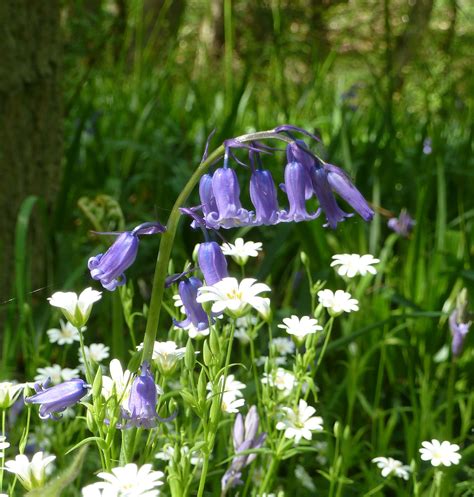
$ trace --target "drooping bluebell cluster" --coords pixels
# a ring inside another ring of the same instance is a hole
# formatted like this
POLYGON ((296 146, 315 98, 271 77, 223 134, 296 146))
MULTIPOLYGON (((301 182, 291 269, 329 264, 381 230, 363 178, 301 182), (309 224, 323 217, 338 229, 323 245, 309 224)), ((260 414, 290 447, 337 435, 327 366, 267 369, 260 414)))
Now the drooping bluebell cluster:
POLYGON ((94 280, 99 280, 104 288, 110 291, 114 291, 117 286, 123 286, 126 282, 124 271, 133 264, 137 255, 140 235, 150 235, 163 232, 167 229, 158 222, 148 222, 139 225, 131 231, 127 231, 120 233, 97 233, 118 236, 116 240, 106 252, 90 258, 88 262, 88 266, 91 276, 94 280))
POLYGON ((54 386, 49 387, 50 382, 49 378, 42 384, 36 383, 34 387, 36 394, 24 399, 24 403, 40 404, 39 415, 41 419, 59 419, 58 413, 60 413, 79 402, 88 392, 90 387, 84 380, 78 378, 67 381, 54 386))
POLYGON ((273 225, 282 222, 298 222, 316 219, 322 210, 327 218, 327 226, 335 229, 338 223, 353 215, 343 211, 336 202, 335 193, 350 205, 364 220, 369 221, 373 218, 374 212, 346 173, 340 168, 326 163, 311 152, 304 141, 293 138, 294 132, 299 132, 314 139, 318 139, 304 130, 288 125, 275 128, 273 138, 286 134, 291 137, 286 149, 287 161, 284 172, 284 182, 279 186, 287 198, 288 208, 279 208, 277 191, 272 174, 262 164, 261 155, 273 153, 273 149, 259 142, 253 142, 249 145, 234 139, 225 142, 226 150, 222 167, 216 168, 213 174, 202 175, 199 186, 200 205, 182 211, 193 216, 193 227, 199 226, 217 230, 245 226, 273 225), (230 159, 234 158, 239 165, 243 163, 235 157, 233 151, 236 147, 248 149, 251 174, 249 189, 250 197, 254 210, 249 210, 243 207, 240 198, 240 187, 236 170, 229 166, 230 159), (306 204, 311 198, 316 198, 319 204, 319 208, 309 213, 306 204))
POLYGON ((266 438, 266 433, 257 434, 259 425, 259 420, 256 406, 252 406, 246 416, 245 421, 239 412, 236 417, 233 429, 233 443, 235 454, 229 468, 225 473, 221 480, 221 487, 222 491, 221 495, 225 496, 228 490, 243 483, 241 478, 243 469, 247 466, 251 464, 256 457, 256 453, 250 454, 240 454, 248 450, 261 448, 266 438))

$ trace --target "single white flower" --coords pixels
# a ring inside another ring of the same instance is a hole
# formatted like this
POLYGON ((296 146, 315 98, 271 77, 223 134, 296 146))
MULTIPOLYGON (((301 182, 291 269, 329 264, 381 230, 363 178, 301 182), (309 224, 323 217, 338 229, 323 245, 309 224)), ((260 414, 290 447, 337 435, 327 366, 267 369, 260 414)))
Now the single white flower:
POLYGON ((5 461, 5 469, 10 472, 16 474, 21 484, 28 490, 40 487, 44 485, 46 474, 46 469, 49 464, 56 459, 56 456, 44 456, 43 452, 38 452, 33 455, 31 462, 26 455, 17 455, 14 460, 5 461))
POLYGON ((234 317, 239 317, 247 313, 250 306, 254 308, 266 319, 270 313, 270 299, 257 296, 263 292, 271 291, 270 287, 263 283, 257 283, 257 280, 252 278, 245 278, 239 283, 236 278, 226 277, 211 286, 202 286, 198 292, 197 303, 213 302, 211 311, 217 314, 227 310, 234 317))
POLYGON ((258 257, 258 252, 262 250, 262 243, 249 241, 245 242, 242 238, 237 238, 234 243, 224 243, 222 246, 222 251, 224 255, 230 256, 240 265, 245 265, 249 257, 258 257))
MULTIPOLYGON (((60 329, 55 328, 47 330, 47 334, 49 338, 50 343, 58 343, 58 345, 72 344, 75 341, 80 341, 79 330, 75 327, 68 321, 64 322, 63 320, 60 320, 60 329)), ((82 331, 86 331, 86 327, 82 327, 82 331)))
POLYGON ((330 315, 336 316, 344 312, 350 313, 350 312, 359 310, 358 302, 355 298, 354 300, 349 293, 342 290, 337 290, 335 293, 328 289, 325 289, 318 292, 319 301, 324 307, 328 308, 330 315))
POLYGON ((116 397, 121 403, 127 401, 129 397, 133 378, 133 374, 128 370, 123 370, 121 363, 118 359, 111 359, 109 366, 109 376, 104 375, 102 378, 102 396, 107 400, 115 393, 116 397))
POLYGON ((10 447, 10 442, 9 444, 6 440, 6 436, 0 436, 0 458, 2 458, 3 459, 5 455, 3 451, 8 448, 10 447))
MULTIPOLYGON (((201 465, 203 462, 203 458, 199 456, 199 451, 191 451, 187 445, 183 445, 180 449, 181 459, 183 458, 188 459, 190 464, 194 466, 201 465)), ((174 458, 175 450, 174 446, 170 443, 165 444, 160 452, 156 453, 155 458, 161 460, 165 461, 169 461, 174 458)))
POLYGON ((234 374, 230 374, 226 377, 224 389, 223 388, 224 376, 220 377, 218 382, 217 393, 214 393, 212 382, 207 383, 207 390, 209 391, 208 398, 210 398, 216 395, 220 395, 223 389, 222 402, 222 411, 229 413, 233 413, 238 412, 238 408, 243 406, 245 402, 242 391, 247 386, 240 381, 236 380, 234 374))
POLYGON ((431 442, 427 441, 422 441, 422 448, 419 449, 421 455, 421 459, 425 461, 430 461, 433 466, 437 466, 442 465, 446 466, 457 465, 462 457, 458 452, 460 448, 458 444, 452 444, 448 441, 441 442, 433 438, 431 442))
POLYGON ((164 473, 160 471, 154 471, 151 464, 145 464, 139 468, 136 464, 131 463, 121 467, 112 468, 111 473, 105 472, 98 473, 98 477, 104 480, 102 488, 109 491, 116 491, 119 497, 149 497, 158 496, 159 492, 156 488, 163 485, 163 481, 164 473))
POLYGON ((409 479, 411 469, 409 465, 404 465, 401 461, 391 458, 380 457, 372 458, 372 462, 376 463, 378 468, 381 469, 381 475, 385 478, 392 474, 396 476, 405 480, 409 479))
POLYGON ((234 334, 234 339, 235 337, 239 341, 241 345, 248 345, 251 341, 251 339, 246 329, 244 328, 236 328, 234 334))
POLYGON ((292 373, 280 367, 268 374, 263 372, 263 377, 261 381, 263 384, 267 384, 271 387, 275 388, 285 397, 289 395, 293 390, 296 386, 297 382, 296 376, 292 373))
POLYGON ((317 411, 314 407, 308 405, 306 401, 300 398, 297 410, 291 408, 285 407, 282 408, 285 415, 284 419, 276 424, 276 430, 285 430, 284 433, 285 438, 294 439, 296 444, 298 444, 302 438, 308 440, 312 440, 312 431, 321 431, 323 428, 322 424, 324 420, 320 417, 312 415, 317 411))
POLYGON ((173 299, 175 308, 176 307, 179 308, 179 312, 182 314, 186 314, 186 311, 180 295, 178 294, 174 295, 173 295, 172 299, 173 299))
POLYGON ((298 341, 302 341, 307 335, 317 333, 315 332, 323 329, 322 326, 318 325, 318 320, 308 316, 304 316, 299 319, 297 315, 293 315, 289 318, 283 318, 283 324, 279 324, 278 327, 283 329, 290 335, 294 336, 298 341))
POLYGON ((364 255, 354 254, 337 254, 332 257, 333 261, 330 266, 333 267, 339 266, 337 269, 337 273, 342 276, 346 276, 350 279, 359 274, 363 276, 368 273, 375 274, 377 273, 376 269, 371 265, 381 262, 369 254, 364 255))
POLYGON ((297 465, 295 469, 295 475, 303 487, 304 487, 312 492, 316 492, 316 487, 310 476, 303 466, 301 465, 297 465))
MULTIPOLYGON (((101 343, 93 343, 88 346, 84 346, 84 351, 88 361, 92 361, 96 363, 100 363, 101 362, 109 357, 109 352, 110 348, 101 343)), ((84 359, 82 356, 82 352, 83 351, 79 350, 79 361, 84 364, 84 359)))
POLYGON ((59 364, 54 364, 51 366, 37 369, 38 374, 34 377, 35 381, 43 383, 50 377, 52 384, 57 384, 66 381, 79 377, 79 369, 61 368, 59 364))
MULTIPOLYGON (((179 360, 185 357, 186 347, 178 348, 177 344, 173 341, 159 342, 161 341, 155 341, 152 356, 152 360, 155 361, 162 374, 169 374, 174 370, 179 360)), ((143 342, 137 348, 137 350, 143 350, 143 342)))
POLYGON ((21 392, 25 386, 25 384, 20 384, 12 382, 5 381, 0 383, 0 409, 7 409, 11 407, 17 399, 21 392))
POLYGON ((71 322, 76 328, 80 328, 85 325, 90 315, 93 303, 94 303, 101 299, 102 293, 95 290, 89 287, 84 290, 79 296, 73 292, 57 292, 47 299, 51 305, 60 308, 67 320, 71 322))
POLYGON ((279 355, 282 356, 293 354, 295 350, 295 346, 294 342, 290 339, 285 337, 277 337, 272 340, 271 344, 279 355))
MULTIPOLYGON (((274 356, 273 361, 276 366, 283 366, 286 364, 287 360, 285 356, 281 356, 279 357, 275 357, 274 356)), ((260 355, 255 361, 257 366, 264 366, 268 358, 268 356, 264 355, 260 355)))

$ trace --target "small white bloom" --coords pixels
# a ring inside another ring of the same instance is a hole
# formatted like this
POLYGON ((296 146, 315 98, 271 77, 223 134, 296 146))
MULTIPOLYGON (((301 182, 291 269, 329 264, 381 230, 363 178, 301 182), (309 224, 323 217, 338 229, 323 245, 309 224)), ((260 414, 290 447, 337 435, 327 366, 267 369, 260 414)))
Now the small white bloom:
POLYGON ((293 354, 295 350, 295 346, 294 342, 290 339, 285 337, 277 337, 272 340, 271 344, 279 355, 284 356, 288 355, 293 354))
POLYGON ((213 393, 213 386, 210 381, 207 385, 207 390, 209 391, 208 398, 210 398, 216 395, 220 395, 223 388, 222 403, 222 411, 229 413, 233 413, 238 412, 238 408, 243 406, 245 402, 242 391, 247 386, 240 381, 236 380, 234 374, 230 374, 226 377, 224 389, 223 387, 224 376, 220 376, 218 384, 218 393, 213 393))
POLYGON ((0 458, 4 458, 4 454, 5 455, 3 451, 8 448, 10 447, 10 442, 9 444, 6 440, 6 436, 0 436, 0 458))
POLYGON ((60 308, 67 320, 71 322, 76 328, 80 328, 85 325, 90 315, 93 303, 101 299, 101 293, 89 287, 84 290, 79 296, 73 292, 57 292, 47 299, 51 305, 60 308))
MULTIPOLYGON (((92 361, 96 363, 100 363, 101 362, 109 357, 109 352, 110 348, 101 343, 93 343, 88 346, 84 346, 84 351, 88 361, 92 361)), ((79 361, 84 364, 84 359, 82 356, 82 352, 83 351, 79 350, 79 361)))
POLYGON ((5 381, 0 383, 0 409, 7 409, 11 407, 17 399, 21 392, 25 386, 25 384, 20 384, 12 382, 5 381))
POLYGON ((295 338, 301 341, 309 334, 313 334, 323 329, 318 323, 317 319, 311 318, 308 316, 304 316, 301 318, 297 318, 299 317, 293 314, 290 318, 283 318, 283 324, 279 324, 278 327, 283 329, 289 334, 295 336, 295 338))
POLYGON ((242 398, 237 398, 231 395, 224 394, 222 398, 222 402, 221 407, 223 412, 229 413, 233 414, 239 412, 239 408, 245 405, 245 400, 242 398))
POLYGON ((40 487, 44 485, 46 474, 46 469, 49 464, 57 458, 53 455, 44 457, 43 452, 38 452, 33 455, 31 462, 26 455, 17 455, 14 460, 5 461, 5 469, 10 472, 16 474, 22 485, 28 490, 40 487))
MULTIPOLYGON (((57 343, 61 346, 67 344, 71 344, 75 341, 80 341, 79 330, 75 327, 68 321, 64 322, 63 320, 60 320, 60 329, 55 328, 47 330, 47 334, 49 338, 50 343, 57 343)), ((82 331, 86 331, 86 327, 82 327, 82 331)))
POLYGON ((319 301, 324 307, 328 308, 329 312, 334 316, 336 316, 344 312, 350 313, 352 311, 358 311, 359 309, 358 302, 355 298, 354 300, 349 293, 341 290, 337 290, 334 294, 330 289, 326 289, 318 292, 319 301))
POLYGON ((258 252, 262 250, 262 243, 258 242, 254 242, 250 241, 246 242, 241 238, 237 238, 234 243, 224 243, 222 246, 222 251, 224 255, 230 256, 240 265, 245 265, 249 257, 258 257, 258 252))
MULTIPOLYGON (((169 341, 163 342, 155 341, 152 355, 152 359, 156 362, 158 367, 163 374, 169 373, 173 371, 178 361, 184 357, 186 351, 186 347, 178 348, 177 344, 173 341, 169 341)), ((143 342, 137 348, 137 350, 143 350, 143 342)))
POLYGON ((163 484, 164 473, 160 471, 154 471, 151 464, 145 464, 139 468, 136 464, 131 463, 121 467, 112 468, 111 473, 105 472, 98 473, 98 477, 105 481, 102 485, 103 490, 113 491, 117 492, 118 496, 125 497, 148 497, 159 496, 159 491, 155 489, 163 484))
POLYGON ((124 371, 120 361, 117 359, 111 359, 109 367, 109 376, 104 375, 102 378, 102 395, 107 400, 115 393, 118 400, 125 403, 129 398, 133 377, 132 373, 128 370, 124 371))
POLYGON ((239 341, 241 345, 248 345, 251 341, 251 339, 247 332, 248 331, 244 328, 237 328, 234 333, 234 339, 235 337, 239 341))
POLYGON ((66 381, 79 377, 79 369, 61 368, 59 364, 54 364, 51 366, 37 369, 37 374, 34 378, 36 382, 44 382, 50 377, 52 384, 56 384, 66 381))
POLYGON ((179 308, 179 312, 182 314, 185 314, 186 312, 185 308, 180 295, 178 294, 177 294, 172 297, 172 298, 174 302, 174 306, 178 308, 179 308))
POLYGON ((245 278, 239 283, 237 278, 227 277, 211 286, 202 286, 198 292, 197 303, 213 302, 211 311, 217 314, 227 310, 234 317, 239 317, 247 313, 249 306, 254 308, 266 319, 270 313, 270 299, 257 296, 263 292, 271 291, 270 287, 263 283, 258 283, 254 278, 245 278))
POLYGON ((297 383, 296 378, 294 374, 280 367, 268 374, 263 372, 263 377, 261 381, 263 384, 267 384, 271 387, 273 387, 280 391, 283 396, 288 396, 293 390, 297 383))
POLYGON ((376 463, 378 468, 381 469, 381 475, 385 478, 392 474, 396 476, 405 480, 408 480, 411 469, 409 465, 404 465, 401 461, 391 458, 380 457, 372 458, 372 462, 376 463))
POLYGON ((458 444, 452 444, 448 441, 439 442, 438 440, 432 438, 431 442, 427 441, 422 441, 422 448, 419 449, 421 455, 421 459, 425 461, 430 461, 433 466, 437 466, 442 465, 446 466, 457 465, 462 457, 458 452, 460 448, 458 444))
POLYGON ((276 430, 285 430, 284 433, 285 438, 294 439, 296 444, 300 443, 301 438, 308 440, 312 440, 312 431, 321 431, 323 428, 322 424, 323 422, 322 418, 317 416, 312 416, 317 410, 313 407, 308 405, 306 401, 302 399, 300 399, 297 410, 286 407, 281 408, 285 414, 284 419, 276 424, 276 430))
MULTIPOLYGON (((280 356, 282 357, 275 357, 274 356, 273 361, 276 366, 283 366, 285 365, 287 361, 285 356, 280 356)), ((257 366, 264 366, 268 358, 268 356, 264 355, 260 355, 255 361, 257 366)))
POLYGON ((311 491, 314 492, 316 491, 316 487, 310 476, 303 466, 301 465, 297 465, 295 469, 295 475, 297 479, 298 479, 302 486, 311 491))
POLYGON ((377 273, 376 269, 371 265, 381 262, 369 254, 364 255, 354 254, 337 254, 332 257, 333 261, 330 266, 332 267, 338 266, 337 273, 342 276, 346 276, 350 279, 359 274, 363 276, 368 273, 375 274, 377 273))
MULTIPOLYGON (((194 466, 201 465, 203 462, 203 458, 199 456, 199 451, 193 451, 192 453, 187 445, 183 445, 180 450, 181 454, 181 458, 188 459, 190 464, 194 466)), ((156 453, 155 458, 160 460, 167 461, 171 461, 174 457, 175 449, 173 445, 168 443, 169 444, 165 444, 160 452, 156 453)))

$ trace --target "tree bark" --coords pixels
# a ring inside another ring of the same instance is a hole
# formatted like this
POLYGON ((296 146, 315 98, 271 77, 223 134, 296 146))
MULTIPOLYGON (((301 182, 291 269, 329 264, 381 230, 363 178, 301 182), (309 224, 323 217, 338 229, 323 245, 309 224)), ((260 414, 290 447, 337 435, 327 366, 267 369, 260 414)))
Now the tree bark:
MULTIPOLYGON (((62 97, 60 85, 60 63, 61 45, 59 33, 60 11, 59 0, 1 0, 0 5, 0 200, 0 302, 13 297, 12 283, 14 268, 14 237, 16 220, 21 202, 29 195, 41 196, 49 206, 58 190, 62 152, 62 97)), ((37 217, 32 224, 31 235, 31 253, 29 257, 34 275, 34 285, 40 285, 44 280, 46 234, 37 217)))

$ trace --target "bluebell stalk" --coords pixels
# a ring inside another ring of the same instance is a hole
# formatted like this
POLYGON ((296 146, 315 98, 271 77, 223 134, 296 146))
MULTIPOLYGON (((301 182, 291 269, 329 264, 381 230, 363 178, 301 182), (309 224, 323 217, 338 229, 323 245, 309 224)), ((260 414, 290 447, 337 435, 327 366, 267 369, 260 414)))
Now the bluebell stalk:
POLYGON ((39 415, 41 419, 59 419, 58 414, 77 403, 88 393, 90 386, 81 379, 73 379, 48 388, 51 382, 49 378, 42 384, 36 383, 34 387, 36 394, 24 399, 25 403, 40 404, 39 415))
POLYGON ((110 291, 114 291, 117 286, 123 286, 126 282, 124 271, 132 265, 137 255, 140 235, 150 235, 163 232, 167 229, 158 222, 142 223, 132 230, 120 233, 97 233, 99 234, 118 235, 118 238, 106 252, 90 258, 88 262, 88 266, 91 276, 95 280, 99 280, 104 288, 110 291))
POLYGON ((266 432, 257 436, 259 421, 256 407, 252 406, 245 418, 245 422, 240 412, 236 417, 233 430, 233 442, 235 454, 229 469, 225 473, 221 480, 221 497, 225 496, 228 490, 243 483, 241 478, 243 469, 255 460, 256 454, 252 454, 238 455, 244 451, 261 448, 266 438, 266 432))
POLYGON ((281 219, 286 222, 300 222, 315 219, 320 213, 319 209, 314 213, 308 213, 306 209, 306 194, 307 186, 312 183, 310 177, 305 167, 301 164, 297 162, 289 162, 285 168, 285 182, 284 186, 289 202, 289 210, 281 215, 281 219))
POLYGON ((261 169, 257 169, 252 172, 250 183, 250 197, 255 209, 255 214, 252 220, 252 225, 271 225, 276 224, 280 221, 280 217, 282 213, 279 209, 276 188, 270 171, 261 169))
POLYGON ((182 280, 179 284, 179 294, 186 312, 186 319, 183 321, 173 323, 180 328, 188 328, 191 324, 199 331, 203 331, 209 328, 209 318, 203 309, 201 304, 196 301, 198 293, 198 289, 202 286, 202 282, 198 278, 190 277, 182 280))
POLYGON ((199 245, 197 257, 198 259, 198 264, 204 277, 207 286, 209 286, 214 284, 226 277, 228 277, 227 262, 220 246, 215 242, 204 242, 199 245))
POLYGON ((237 176, 234 170, 225 166, 224 168, 218 168, 214 173, 212 177, 212 189, 217 209, 204 216, 207 226, 217 229, 222 228, 231 228, 248 225, 250 216, 249 211, 243 208, 240 201, 240 189, 237 176))

